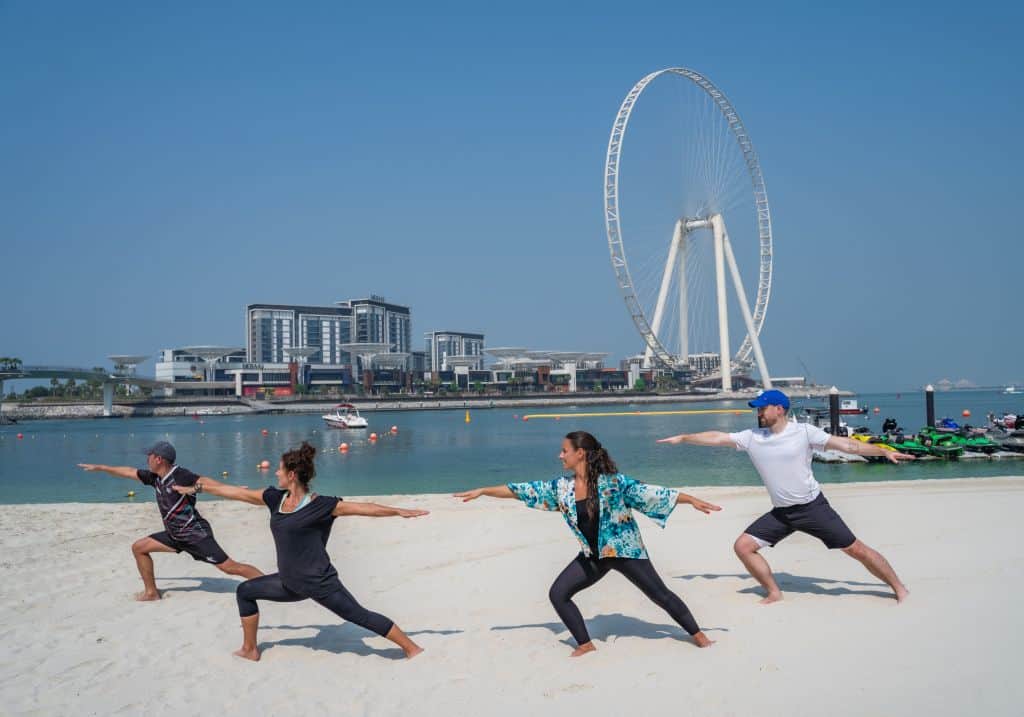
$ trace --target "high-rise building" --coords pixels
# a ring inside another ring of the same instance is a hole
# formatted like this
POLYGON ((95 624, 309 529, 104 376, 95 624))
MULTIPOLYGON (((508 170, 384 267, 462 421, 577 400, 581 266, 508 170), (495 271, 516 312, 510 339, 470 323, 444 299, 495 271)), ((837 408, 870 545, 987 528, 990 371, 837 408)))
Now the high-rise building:
POLYGON ((247 361, 258 363, 288 363, 291 359, 287 349, 306 347, 318 349, 305 360, 309 363, 339 365, 351 365, 352 361, 349 353, 342 350, 341 346, 352 341, 352 308, 344 306, 319 307, 271 304, 249 304, 247 308, 247 361))
POLYGON ((452 357, 478 357, 478 360, 468 364, 461 360, 459 365, 468 365, 471 370, 482 370, 484 362, 484 335, 480 333, 473 333, 457 331, 431 331, 424 335, 426 343, 426 370, 433 372, 451 370, 446 359, 452 357))
POLYGON ((401 353, 408 353, 412 351, 411 331, 411 316, 409 307, 388 303, 383 296, 372 295, 368 298, 337 302, 339 307, 346 308, 352 312, 352 341, 362 343, 383 343, 390 345, 390 352, 401 353))

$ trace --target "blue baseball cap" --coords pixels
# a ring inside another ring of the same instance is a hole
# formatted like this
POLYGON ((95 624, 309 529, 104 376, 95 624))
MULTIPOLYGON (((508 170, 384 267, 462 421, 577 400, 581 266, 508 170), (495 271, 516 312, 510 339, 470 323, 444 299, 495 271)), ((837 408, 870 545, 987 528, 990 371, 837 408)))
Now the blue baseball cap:
POLYGON ((781 406, 785 409, 790 409, 790 401, 787 395, 779 390, 771 389, 761 392, 756 398, 748 403, 751 408, 758 408, 773 405, 781 406))

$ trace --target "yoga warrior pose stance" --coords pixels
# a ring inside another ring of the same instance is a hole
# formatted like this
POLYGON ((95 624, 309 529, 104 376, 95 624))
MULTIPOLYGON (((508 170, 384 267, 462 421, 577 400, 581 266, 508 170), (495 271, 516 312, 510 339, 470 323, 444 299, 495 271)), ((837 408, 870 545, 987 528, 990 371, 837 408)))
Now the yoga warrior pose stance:
POLYGON ((572 475, 548 481, 524 482, 476 489, 455 494, 466 502, 482 496, 520 499, 529 507, 543 510, 560 511, 583 549, 557 578, 548 593, 556 611, 578 645, 571 655, 576 657, 595 650, 579 610, 571 599, 575 594, 595 584, 611 570, 620 572, 688 632, 700 648, 713 643, 700 629, 685 603, 665 585, 649 560, 631 509, 642 511, 662 527, 677 504, 686 503, 704 513, 721 510, 717 506, 668 488, 644 484, 620 473, 607 452, 592 434, 577 430, 563 438, 560 456, 564 469, 572 471, 572 475))
POLYGON ((248 579, 264 574, 253 566, 231 560, 215 540, 211 526, 197 511, 194 497, 181 495, 173 489, 177 486, 189 487, 194 485, 200 477, 175 463, 176 451, 170 443, 161 440, 146 451, 148 470, 93 464, 77 464, 86 471, 102 471, 114 476, 138 481, 154 488, 165 530, 137 540, 131 547, 145 590, 135 596, 140 601, 159 600, 161 595, 156 586, 152 552, 187 552, 196 560, 212 564, 226 574, 241 576, 248 579))
POLYGON ((768 604, 782 600, 782 593, 766 560, 759 552, 763 547, 775 545, 795 531, 805 532, 819 539, 830 549, 838 549, 861 562, 869 572, 890 586, 900 603, 910 594, 887 560, 878 552, 857 539, 825 497, 813 475, 811 464, 814 449, 827 449, 867 456, 883 456, 894 463, 914 457, 871 444, 831 435, 814 426, 787 420, 790 401, 782 391, 766 390, 748 404, 757 409, 758 429, 729 433, 714 431, 679 435, 658 440, 662 443, 730 447, 747 452, 769 493, 774 508, 756 520, 734 542, 734 551, 751 575, 763 586, 767 593, 760 603, 768 604))
POLYGON ((290 602, 312 599, 344 619, 385 637, 397 645, 411 658, 424 651, 388 618, 363 608, 342 584, 326 550, 334 519, 341 516, 399 517, 410 518, 426 515, 428 511, 397 508, 370 503, 346 501, 336 497, 321 496, 309 492, 309 483, 315 477, 314 457, 317 449, 304 442, 301 447, 283 454, 277 472, 278 486, 259 490, 230 486, 203 476, 193 487, 176 487, 177 492, 188 495, 200 492, 267 507, 270 512, 270 526, 277 552, 278 573, 249 580, 240 584, 236 593, 243 632, 243 645, 234 655, 256 661, 261 657, 256 643, 259 620, 258 600, 290 602))

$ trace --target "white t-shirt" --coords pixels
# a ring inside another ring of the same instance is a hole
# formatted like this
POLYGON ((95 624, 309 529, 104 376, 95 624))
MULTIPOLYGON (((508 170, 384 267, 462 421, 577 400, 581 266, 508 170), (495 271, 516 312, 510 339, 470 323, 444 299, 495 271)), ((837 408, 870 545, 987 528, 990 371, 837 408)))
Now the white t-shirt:
POLYGON ((787 420, 787 427, 776 435, 767 428, 750 429, 729 434, 739 451, 746 451, 768 490, 773 506, 780 507, 804 504, 813 500, 820 494, 820 487, 813 474, 811 464, 814 449, 822 450, 831 436, 820 428, 807 424, 787 420))

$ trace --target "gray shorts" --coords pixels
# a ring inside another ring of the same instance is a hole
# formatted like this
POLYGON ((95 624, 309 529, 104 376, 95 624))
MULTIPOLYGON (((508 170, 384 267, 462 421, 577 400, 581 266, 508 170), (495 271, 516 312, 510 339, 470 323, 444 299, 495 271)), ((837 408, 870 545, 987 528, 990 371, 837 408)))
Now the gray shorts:
POLYGON ((842 519, 829 503, 822 492, 815 499, 806 504, 775 508, 754 521, 744 532, 755 538, 763 546, 773 546, 796 531, 804 532, 819 539, 830 549, 840 549, 847 548, 855 542, 855 536, 842 519))

